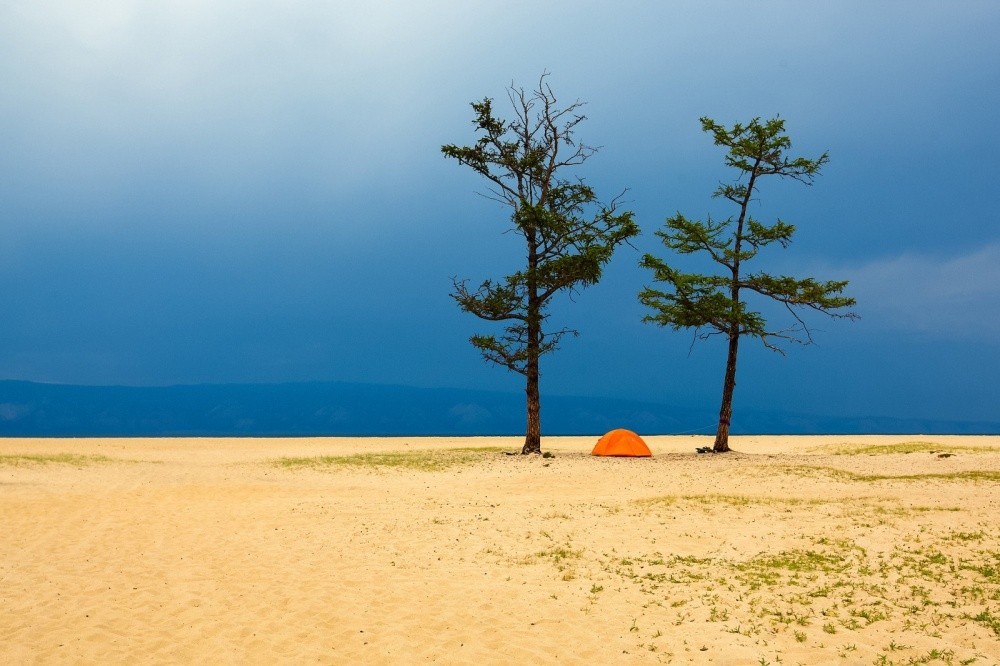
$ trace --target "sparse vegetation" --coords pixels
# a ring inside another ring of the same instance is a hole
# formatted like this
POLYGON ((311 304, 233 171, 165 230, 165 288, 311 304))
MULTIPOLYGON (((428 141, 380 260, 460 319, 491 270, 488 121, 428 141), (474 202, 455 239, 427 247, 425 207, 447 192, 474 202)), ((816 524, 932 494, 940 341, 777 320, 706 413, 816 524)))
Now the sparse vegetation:
MULTIPOLYGON (((548 561, 561 573, 572 557, 572 571, 581 581, 579 592, 584 609, 609 602, 613 595, 629 595, 633 605, 674 626, 701 626, 705 630, 737 634, 760 644, 781 645, 780 640, 828 651, 831 657, 847 662, 886 664, 971 664, 981 659, 971 642, 968 650, 934 649, 931 642, 960 627, 977 627, 976 642, 1000 637, 1000 535, 984 522, 969 520, 958 498, 943 506, 922 505, 896 495, 865 492, 830 498, 711 493, 662 495, 631 501, 615 518, 669 526, 671 517, 692 512, 720 521, 736 506, 742 520, 783 536, 784 548, 747 553, 739 549, 715 548, 695 554, 672 553, 669 548, 638 553, 609 549, 600 553, 574 546, 557 534, 539 533, 552 545, 522 561, 536 566, 548 561), (878 549, 838 534, 838 526, 853 526, 855 536, 895 530, 896 540, 878 549), (895 641, 873 645, 878 631, 897 632, 895 641)), ((864 474, 825 467, 798 465, 768 468, 772 473, 811 474, 859 486, 885 480, 954 482, 989 493, 981 483, 1000 476, 989 469, 936 474, 864 474)), ((642 631, 641 649, 648 649, 648 636, 642 631)), ((546 516, 562 519, 556 510, 546 516)), ((551 526, 566 528, 560 519, 551 526)), ((631 629, 625 620, 621 630, 631 629)))

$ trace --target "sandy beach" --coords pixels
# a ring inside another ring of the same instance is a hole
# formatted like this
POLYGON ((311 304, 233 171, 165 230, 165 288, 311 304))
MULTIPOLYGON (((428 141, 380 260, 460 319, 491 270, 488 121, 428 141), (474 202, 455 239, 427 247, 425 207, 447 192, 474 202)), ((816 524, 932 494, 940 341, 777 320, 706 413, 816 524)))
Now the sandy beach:
POLYGON ((911 436, 733 437, 731 455, 698 455, 694 447, 711 444, 706 437, 645 437, 655 456, 650 459, 591 458, 596 436, 544 438, 542 447, 554 457, 503 455, 519 448, 519 438, 119 439, 0 439, 0 663, 388 663, 1000 664, 1000 436, 911 436))

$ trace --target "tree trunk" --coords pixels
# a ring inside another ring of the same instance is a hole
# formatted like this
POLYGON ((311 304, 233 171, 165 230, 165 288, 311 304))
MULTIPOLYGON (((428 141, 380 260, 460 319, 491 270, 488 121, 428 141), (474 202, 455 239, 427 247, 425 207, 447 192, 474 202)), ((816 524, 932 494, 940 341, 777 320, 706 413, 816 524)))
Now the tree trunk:
POLYGON ((726 368, 718 427, 713 449, 717 454, 730 451, 728 442, 732 412, 732 401, 736 383, 735 379, 739 338, 738 332, 734 334, 730 333, 726 368))
POLYGON ((728 442, 732 413, 732 402, 736 381, 736 370, 741 323, 740 322, 740 268, 741 248, 748 206, 753 194, 755 183, 762 158, 758 156, 752 169, 746 190, 741 203, 740 213, 734 238, 731 290, 731 308, 728 353, 718 427, 713 449, 717 454, 730 451, 728 442))
POLYGON ((526 237, 528 242, 527 301, 527 339, 526 344, 527 358, 525 371, 526 381, 526 434, 522 454, 541 453, 540 436, 539 352, 542 340, 541 324, 542 320, 541 312, 542 304, 538 291, 536 271, 538 266, 538 233, 533 227, 527 230, 526 237))
POLYGON ((541 453, 540 440, 540 401, 538 359, 537 355, 529 365, 526 377, 526 412, 527 416, 525 440, 521 454, 541 453))
POLYGON ((525 370, 526 384, 526 434, 522 454, 541 453, 540 440, 540 398, 539 381, 540 377, 539 362, 539 351, 541 343, 541 328, 540 305, 534 285, 529 286, 527 333, 527 353, 528 357, 525 370))

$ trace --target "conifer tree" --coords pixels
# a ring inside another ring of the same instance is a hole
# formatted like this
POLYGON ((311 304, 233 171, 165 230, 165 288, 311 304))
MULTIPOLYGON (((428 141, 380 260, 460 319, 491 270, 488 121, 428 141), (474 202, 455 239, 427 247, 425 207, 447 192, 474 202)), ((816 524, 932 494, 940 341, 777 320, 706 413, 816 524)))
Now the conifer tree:
POLYGON ((746 266, 764 247, 776 243, 787 249, 796 227, 779 219, 768 225, 750 215, 751 202, 756 200, 761 180, 773 176, 810 185, 828 159, 826 152, 815 159, 787 156, 792 143, 784 131, 784 120, 778 118, 762 121, 757 117, 746 125, 736 124, 729 129, 704 116, 701 129, 712 135, 715 144, 727 148, 725 164, 739 172, 733 183, 721 183, 713 195, 737 206, 737 214, 724 220, 690 220, 680 213, 666 220, 665 227, 657 233, 666 247, 680 254, 702 253, 720 268, 716 274, 687 273, 648 253, 640 264, 653 272, 655 282, 665 285, 664 290, 647 287, 640 292, 639 300, 653 311, 643 320, 676 329, 693 328, 698 339, 720 334, 728 340, 728 350, 719 419, 713 451, 727 452, 740 337, 749 335, 760 340, 767 348, 784 354, 781 342, 812 343, 811 331, 800 315, 801 310, 814 310, 833 317, 856 318, 854 312, 838 312, 855 304, 855 299, 840 295, 848 281, 819 282, 812 278, 801 279, 748 271, 746 266), (769 328, 763 314, 748 307, 747 296, 768 298, 785 306, 793 319, 791 327, 775 330, 769 328))
POLYGON ((511 86, 507 93, 515 114, 510 122, 495 116, 491 98, 472 103, 477 141, 471 146, 444 145, 441 152, 484 177, 489 183, 488 197, 508 207, 513 230, 524 239, 525 265, 501 280, 486 280, 474 289, 464 280, 454 280, 453 296, 461 309, 487 321, 505 323, 503 334, 476 334, 469 339, 487 360, 526 377, 526 433, 522 453, 541 452, 539 357, 555 350, 564 334, 577 334, 571 329, 547 330, 545 326, 551 299, 561 292, 571 292, 598 282, 616 247, 639 233, 630 211, 617 211, 619 197, 602 206, 594 190, 572 172, 594 154, 597 150, 576 140, 573 133, 586 116, 580 115, 581 101, 562 107, 542 74, 537 89, 530 92, 511 86))

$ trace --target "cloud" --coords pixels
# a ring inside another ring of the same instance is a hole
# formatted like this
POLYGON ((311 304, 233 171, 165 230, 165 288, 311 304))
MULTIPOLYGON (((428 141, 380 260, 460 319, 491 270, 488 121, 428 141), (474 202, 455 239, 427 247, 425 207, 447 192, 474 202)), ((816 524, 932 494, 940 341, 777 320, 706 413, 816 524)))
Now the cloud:
POLYGON ((833 269, 830 273, 851 280, 847 292, 858 299, 857 310, 867 322, 882 328, 920 331, 947 338, 994 338, 1000 334, 1000 243, 993 243, 962 255, 943 257, 919 253, 908 253, 854 267, 833 269))
POLYGON ((0 137, 6 147, 6 159, 0 161, 0 181, 9 176, 28 217, 54 208, 53 218, 65 218, 75 211, 90 207, 106 217, 110 208, 138 201, 137 209, 161 209, 177 199, 223 201, 223 209, 273 199, 314 201, 327 210, 338 198, 357 197, 362 186, 375 186, 413 172, 413 155, 437 157, 437 144, 424 129, 435 116, 428 101, 439 97, 429 83, 452 80, 451 72, 460 66, 450 54, 454 48, 470 47, 474 38, 454 25, 473 20, 475 12, 457 0, 436 3, 433 13, 417 3, 350 4, 306 1, 279 8, 270 3, 175 2, 146 4, 114 0, 99 4, 43 0, 0 8, 0 75, 7 83, 0 92, 0 137))

